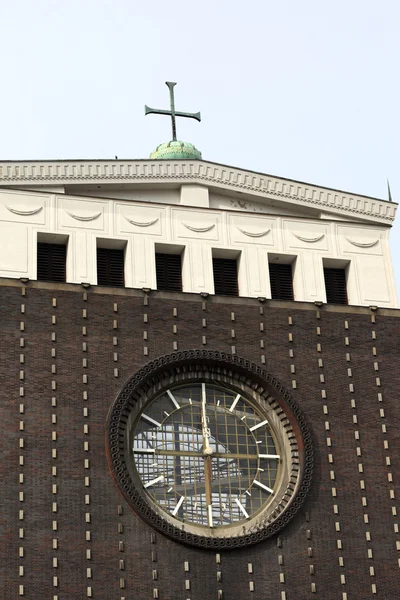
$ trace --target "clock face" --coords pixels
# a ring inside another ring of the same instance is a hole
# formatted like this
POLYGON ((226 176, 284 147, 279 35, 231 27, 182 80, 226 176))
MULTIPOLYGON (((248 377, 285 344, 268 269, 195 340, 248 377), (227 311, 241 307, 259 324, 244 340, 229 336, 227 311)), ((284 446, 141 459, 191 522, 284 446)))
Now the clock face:
POLYGON ((179 521, 208 528, 228 527, 250 519, 271 502, 274 496, 281 460, 280 449, 270 421, 264 413, 242 393, 208 382, 168 388, 145 407, 136 420, 132 437, 132 457, 144 490, 161 509, 179 521))
POLYGON ((112 473, 121 492, 135 512, 154 528, 178 541, 206 548, 233 548, 262 541, 279 531, 294 515, 302 503, 310 484, 312 471, 312 454, 311 437, 301 412, 281 385, 260 367, 237 357, 216 352, 191 350, 162 357, 144 366, 128 380, 112 405, 108 419, 108 457, 112 473))

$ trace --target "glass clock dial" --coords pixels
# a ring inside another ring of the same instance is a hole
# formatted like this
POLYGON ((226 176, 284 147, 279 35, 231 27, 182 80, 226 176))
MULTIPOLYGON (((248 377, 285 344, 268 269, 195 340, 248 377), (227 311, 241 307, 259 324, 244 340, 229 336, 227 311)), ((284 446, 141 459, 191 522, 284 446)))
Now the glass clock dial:
POLYGON ((259 542, 275 534, 294 516, 304 500, 311 481, 313 459, 311 437, 301 411, 279 382, 260 367, 239 357, 209 350, 187 350, 160 357, 135 372, 118 394, 109 412, 107 453, 112 475, 125 499, 135 512, 154 529, 178 541, 203 548, 229 549, 259 542))
POLYGON ((281 452, 271 421, 258 405, 244 395, 210 382, 202 382, 185 386, 171 387, 147 404, 134 423, 131 439, 131 455, 144 490, 159 507, 173 518, 186 523, 209 528, 229 527, 252 518, 273 500, 279 478, 281 452))

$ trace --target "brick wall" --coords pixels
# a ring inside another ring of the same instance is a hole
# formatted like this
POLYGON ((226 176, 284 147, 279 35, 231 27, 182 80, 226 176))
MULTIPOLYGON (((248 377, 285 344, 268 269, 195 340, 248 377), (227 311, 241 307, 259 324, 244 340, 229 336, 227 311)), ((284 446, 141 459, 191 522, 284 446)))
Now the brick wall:
POLYGON ((397 511, 400 478, 399 465, 400 311, 377 311, 347 307, 323 307, 294 303, 260 303, 256 300, 212 298, 204 299, 196 295, 153 292, 147 298, 137 290, 84 289, 79 286, 31 283, 24 289, 20 283, 3 280, 0 290, 1 459, 1 536, 0 587, 3 598, 79 598, 148 600, 157 597, 163 600, 262 599, 295 600, 323 596, 330 599, 349 600, 375 597, 390 600, 398 597, 400 546, 397 511), (307 418, 314 439, 315 467, 311 491, 299 513, 278 536, 248 549, 217 554, 178 544, 153 531, 134 514, 121 497, 110 476, 105 453, 105 423, 108 410, 122 384, 139 366, 160 355, 187 348, 204 348, 232 352, 266 367, 293 395, 307 418))

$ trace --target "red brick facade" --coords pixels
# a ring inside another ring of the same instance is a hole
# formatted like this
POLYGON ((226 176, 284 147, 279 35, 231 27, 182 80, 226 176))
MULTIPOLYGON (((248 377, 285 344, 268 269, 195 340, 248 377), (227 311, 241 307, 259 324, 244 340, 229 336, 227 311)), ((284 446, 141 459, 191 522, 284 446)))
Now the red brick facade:
POLYGON ((2 444, 1 479, 1 598, 66 599, 74 598, 160 600, 264 599, 291 600, 323 597, 330 600, 397 599, 400 580, 400 536, 398 532, 400 385, 400 311, 347 307, 323 307, 293 302, 259 302, 253 299, 203 298, 197 295, 151 292, 147 299, 141 291, 44 284, 3 280, 0 289, 1 346, 0 351, 2 444), (314 448, 314 471, 311 489, 300 511, 278 536, 246 549, 220 552, 196 550, 156 533, 131 511, 116 488, 107 466, 105 425, 109 408, 125 380, 146 362, 160 355, 191 348, 232 352, 263 366, 287 388, 300 406, 311 430, 314 448))

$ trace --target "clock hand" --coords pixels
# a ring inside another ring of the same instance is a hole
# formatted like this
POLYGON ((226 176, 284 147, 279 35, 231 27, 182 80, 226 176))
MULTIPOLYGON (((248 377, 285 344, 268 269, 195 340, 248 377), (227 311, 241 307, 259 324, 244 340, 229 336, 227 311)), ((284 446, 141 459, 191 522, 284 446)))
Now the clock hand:
POLYGON ((211 455, 209 455, 204 457, 205 484, 205 489, 207 509, 207 513, 208 523, 209 527, 213 527, 212 504, 212 459, 211 455))
MULTIPOLYGON (((254 454, 222 452, 216 452, 208 445, 209 450, 205 452, 203 451, 195 451, 185 450, 179 453, 180 456, 195 457, 201 457, 208 453, 211 454, 215 458, 220 458, 230 462, 234 461, 230 459, 239 459, 256 460, 259 458, 272 459, 280 459, 280 455, 254 454)), ((179 451, 162 449, 156 449, 155 452, 150 450, 144 450, 134 447, 132 451, 136 454, 151 454, 154 452, 154 456, 177 456, 179 451)))
POLYGON ((202 387, 202 399, 201 406, 202 416, 201 414, 202 427, 203 445, 205 454, 210 454, 210 449, 209 438, 210 432, 207 426, 206 403, 206 394, 205 385, 203 382, 202 387))
POLYGON ((207 426, 206 403, 206 390, 204 382, 202 385, 202 401, 201 405, 202 415, 202 430, 204 453, 204 464, 205 486, 205 490, 207 509, 207 518, 209 527, 213 527, 212 502, 212 450, 209 443, 210 430, 207 426))

